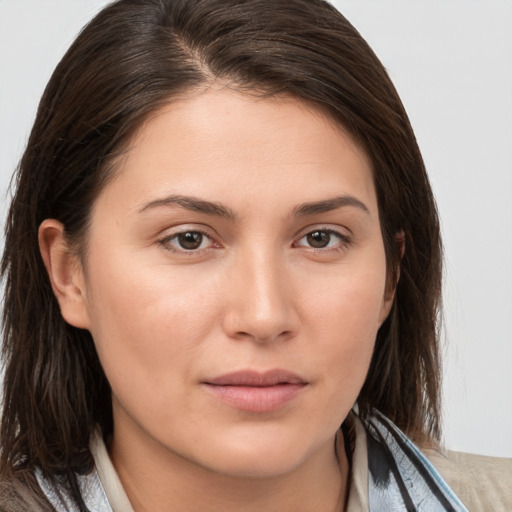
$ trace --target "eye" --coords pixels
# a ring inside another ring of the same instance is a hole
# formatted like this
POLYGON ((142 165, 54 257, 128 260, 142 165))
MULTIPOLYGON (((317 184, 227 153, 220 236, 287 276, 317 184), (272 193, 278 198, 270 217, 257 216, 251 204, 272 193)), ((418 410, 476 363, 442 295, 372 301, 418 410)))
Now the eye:
POLYGON ((177 252, 192 252, 211 247, 215 245, 212 239, 204 232, 195 230, 189 230, 176 233, 163 239, 160 243, 170 250, 177 252))
POLYGON ((296 245, 302 247, 308 247, 314 249, 336 249, 348 245, 350 241, 347 236, 332 229, 316 229, 306 234, 300 238, 296 245))

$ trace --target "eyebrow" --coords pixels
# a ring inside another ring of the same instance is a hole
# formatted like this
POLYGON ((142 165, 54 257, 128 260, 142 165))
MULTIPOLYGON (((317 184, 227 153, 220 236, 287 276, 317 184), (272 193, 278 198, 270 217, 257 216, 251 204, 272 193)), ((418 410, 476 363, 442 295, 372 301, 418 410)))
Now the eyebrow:
POLYGON ((354 207, 359 209, 369 215, 371 213, 365 204, 355 197, 350 195, 342 195, 344 196, 339 196, 320 201, 304 203, 294 208, 293 214, 296 216, 306 216, 324 213, 344 207, 354 207))
POLYGON ((139 210, 139 213, 155 208, 163 206, 170 206, 177 205, 191 211, 222 217, 230 220, 234 220, 236 216, 232 210, 218 203, 205 200, 189 196, 177 195, 171 195, 164 198, 154 200, 147 203, 139 210))
MULTIPOLYGON (((154 200, 147 203, 137 211, 141 213, 148 210, 164 206, 172 206, 176 205, 191 211, 217 216, 233 220, 236 218, 236 214, 230 209, 219 203, 209 201, 190 196, 176 195, 171 195, 166 197, 154 200)), ((309 202, 298 205, 293 210, 292 215, 300 217, 324 213, 344 207, 354 207, 359 209, 367 214, 370 214, 368 207, 358 199, 350 195, 345 195, 314 202, 309 202)))

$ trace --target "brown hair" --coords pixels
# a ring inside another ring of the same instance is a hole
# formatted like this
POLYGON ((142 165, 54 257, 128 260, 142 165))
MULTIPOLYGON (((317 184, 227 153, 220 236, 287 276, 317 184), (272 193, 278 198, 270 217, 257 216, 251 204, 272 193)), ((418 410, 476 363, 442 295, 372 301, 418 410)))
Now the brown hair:
POLYGON ((436 207, 418 146, 403 106, 382 64, 352 25, 327 2, 320 0, 120 0, 108 6, 81 32, 56 69, 44 93, 27 146, 16 175, 16 191, 8 214, 5 247, 1 269, 5 282, 3 355, 6 362, 1 439, 0 472, 5 475, 39 468, 48 479, 61 480, 84 511, 74 474, 89 471, 93 462, 88 447, 90 434, 98 423, 106 436, 112 429, 110 389, 88 332, 72 327, 63 321, 40 255, 37 240, 38 227, 45 218, 56 218, 64 224, 67 236, 79 246, 87 226, 93 200, 115 170, 113 163, 136 129, 156 109, 181 94, 219 79, 240 91, 269 95, 286 93, 319 106, 353 134, 372 159, 391 287, 398 282, 393 310, 380 329, 368 376, 357 401, 362 416, 377 408, 417 441, 436 440, 439 436, 439 371, 437 327, 441 285, 441 245, 436 207), (403 233, 406 247, 402 260, 396 234, 403 233))

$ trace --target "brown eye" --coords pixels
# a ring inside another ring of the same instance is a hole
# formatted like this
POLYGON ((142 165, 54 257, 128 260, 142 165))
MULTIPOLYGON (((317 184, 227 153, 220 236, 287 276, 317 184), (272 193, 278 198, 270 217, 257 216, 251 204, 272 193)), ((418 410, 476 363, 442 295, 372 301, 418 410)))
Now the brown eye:
POLYGON ((313 249, 322 252, 331 250, 340 250, 349 247, 351 244, 351 240, 349 236, 340 231, 328 228, 323 228, 319 229, 316 229, 306 233, 293 245, 296 247, 308 249, 313 249))
POLYGON ((193 231, 188 232, 180 233, 176 236, 176 240, 180 247, 181 248, 187 250, 193 250, 198 249, 201 245, 203 241, 203 234, 199 232, 193 231))
POLYGON ((167 250, 178 255, 195 255, 202 254, 209 249, 219 248, 219 245, 206 233, 200 230, 188 230, 184 229, 183 231, 178 231, 173 234, 159 240, 160 245, 167 250))
POLYGON ((306 235, 306 240, 309 246, 316 248, 324 248, 328 246, 331 240, 331 234, 328 232, 318 230, 320 231, 314 231, 306 235))

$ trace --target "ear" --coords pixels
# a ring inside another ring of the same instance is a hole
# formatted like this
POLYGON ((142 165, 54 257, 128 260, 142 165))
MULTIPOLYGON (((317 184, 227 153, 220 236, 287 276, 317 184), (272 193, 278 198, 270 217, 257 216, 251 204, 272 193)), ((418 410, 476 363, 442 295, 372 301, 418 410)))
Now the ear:
POLYGON ((395 287, 391 290, 386 290, 381 306, 378 322, 378 327, 380 328, 387 318, 391 310, 393 304, 395 293, 395 287))
MULTIPOLYGON (((386 281, 386 288, 379 317, 379 328, 387 318, 391 310, 396 292, 396 287, 400 278, 400 263, 395 271, 389 275, 386 281)), ((400 261, 403 257, 405 252, 405 234, 402 230, 395 234, 395 242, 397 245, 400 256, 400 261)))
POLYGON ((39 245, 42 258, 49 276, 52 288, 59 304, 62 316, 70 324, 79 328, 88 329, 90 324, 86 298, 83 268, 78 256, 71 250, 65 236, 64 227, 60 222, 54 219, 45 219, 39 227, 39 245))
MULTIPOLYGON (((400 253, 400 258, 402 259, 404 255, 406 245, 405 234, 403 230, 402 230, 395 234, 395 241, 398 246, 400 253)), ((398 278, 397 281, 398 283, 398 278)))

